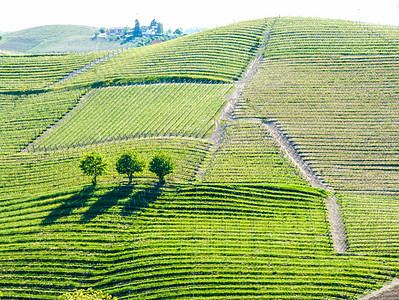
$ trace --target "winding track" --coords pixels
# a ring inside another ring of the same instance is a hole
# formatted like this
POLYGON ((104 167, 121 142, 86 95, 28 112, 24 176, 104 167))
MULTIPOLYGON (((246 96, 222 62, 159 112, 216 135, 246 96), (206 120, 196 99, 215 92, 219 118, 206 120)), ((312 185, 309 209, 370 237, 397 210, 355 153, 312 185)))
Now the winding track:
MULTIPOLYGON (((238 101, 241 97, 246 85, 251 81, 263 57, 263 53, 267 47, 274 25, 277 20, 276 17, 269 31, 264 35, 265 42, 260 48, 255 58, 251 63, 248 68, 239 81, 235 85, 235 87, 228 97, 228 100, 221 112, 219 118, 216 122, 216 127, 209 139, 215 146, 210 148, 211 158, 220 146, 223 140, 223 136, 228 123, 239 121, 244 121, 257 123, 261 123, 270 133, 273 138, 278 142, 280 146, 297 167, 306 179, 310 182, 313 187, 327 190, 331 193, 326 201, 327 211, 334 248, 339 254, 346 254, 347 250, 345 230, 338 204, 332 189, 325 184, 303 159, 288 138, 276 123, 272 122, 268 122, 257 118, 238 118, 234 117, 233 112, 238 101)), ((200 178, 206 174, 206 170, 201 170, 196 177, 200 178)))

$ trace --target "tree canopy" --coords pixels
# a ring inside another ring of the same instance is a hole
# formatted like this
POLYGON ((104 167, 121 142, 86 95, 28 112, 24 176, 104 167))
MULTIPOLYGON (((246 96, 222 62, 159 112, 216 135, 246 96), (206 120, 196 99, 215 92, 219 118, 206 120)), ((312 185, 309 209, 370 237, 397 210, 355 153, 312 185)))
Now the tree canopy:
POLYGON ((135 21, 135 27, 133 29, 133 36, 136 37, 142 37, 142 33, 139 21, 138 20, 137 18, 135 21))
POLYGON ((174 168, 174 165, 171 157, 168 155, 164 153, 160 153, 156 155, 155 155, 149 164, 149 170, 157 175, 159 179, 161 184, 165 183, 165 179, 164 177, 172 172, 174 168))
POLYGON ((129 184, 132 182, 133 174, 137 172, 142 172, 145 166, 145 162, 141 159, 137 153, 132 151, 127 151, 120 156, 116 163, 116 169, 119 174, 125 174, 127 175, 129 180, 129 184))
POLYGON ((95 152, 91 152, 85 155, 84 155, 80 161, 79 167, 81 168, 84 174, 85 175, 89 176, 93 176, 92 182, 95 186, 97 182, 97 177, 102 175, 105 172, 107 165, 103 158, 99 153, 95 152))

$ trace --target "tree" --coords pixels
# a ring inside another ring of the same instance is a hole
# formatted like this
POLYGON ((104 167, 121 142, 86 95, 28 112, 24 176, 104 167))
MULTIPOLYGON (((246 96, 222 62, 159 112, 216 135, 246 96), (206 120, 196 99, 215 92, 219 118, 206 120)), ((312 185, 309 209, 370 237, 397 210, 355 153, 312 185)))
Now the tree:
POLYGON ((158 22, 154 19, 153 19, 150 24, 149 28, 155 30, 156 30, 158 22))
POLYGON ((92 152, 85 155, 84 156, 80 161, 79 167, 81 168, 84 174, 85 175, 89 176, 93 176, 92 184, 95 186, 97 182, 97 177, 102 175, 105 172, 107 165, 102 156, 96 152, 92 152))
POLYGON ((126 152, 122 154, 119 158, 116 163, 116 169, 119 174, 125 174, 128 176, 129 182, 127 183, 131 184, 132 182, 133 174, 136 172, 142 172, 145 166, 145 162, 140 158, 136 152, 133 152, 129 151, 131 152, 126 152))
POLYGON ((153 19, 150 24, 149 28, 150 30, 154 30, 155 34, 160 35, 162 35, 164 31, 163 28, 163 24, 159 22, 158 22, 154 19, 153 19))
POLYGON ((181 28, 177 28, 174 32, 175 35, 182 35, 183 34, 183 30, 181 28))
POLYGON ((142 37, 142 33, 139 21, 136 18, 135 23, 135 27, 133 29, 133 36, 136 37, 142 37))
POLYGON ((117 298, 112 296, 108 294, 105 294, 101 291, 95 291, 91 288, 87 289, 89 290, 82 290, 84 289, 76 290, 73 292, 69 292, 65 293, 59 297, 59 300, 117 300, 117 298))
POLYGON ((159 22, 158 21, 156 28, 156 34, 158 35, 162 35, 164 31, 163 28, 163 24, 159 22))
POLYGON ((128 33, 129 35, 130 28, 127 26, 125 26, 124 31, 124 35, 125 37, 128 33))
POLYGON ((165 180, 164 177, 172 172, 174 168, 174 165, 170 156, 164 153, 160 153, 156 155, 155 155, 149 164, 149 171, 150 171, 156 174, 159 178, 161 184, 165 184, 165 180))

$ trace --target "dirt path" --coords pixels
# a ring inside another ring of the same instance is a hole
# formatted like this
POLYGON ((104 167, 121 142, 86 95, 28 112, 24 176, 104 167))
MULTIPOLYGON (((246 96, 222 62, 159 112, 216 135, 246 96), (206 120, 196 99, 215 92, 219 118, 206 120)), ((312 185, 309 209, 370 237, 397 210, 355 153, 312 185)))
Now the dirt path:
POLYGON ((380 289, 376 291, 372 292, 372 293, 361 298, 359 299, 362 300, 395 300, 399 299, 399 280, 393 280, 393 281, 385 285, 380 289))
POLYGON ((235 87, 228 97, 226 105, 222 109, 216 122, 215 130, 213 131, 209 140, 213 143, 219 146, 225 129, 224 121, 230 122, 234 120, 233 113, 235 107, 243 92, 245 87, 252 79, 255 74, 258 67, 262 59, 265 50, 269 42, 271 33, 273 29, 274 25, 277 20, 277 17, 272 24, 270 29, 263 37, 265 41, 260 47, 255 57, 252 61, 247 69, 240 79, 235 83, 235 87))
POLYGON ((63 78, 56 82, 50 85, 48 88, 51 88, 78 75, 90 68, 96 65, 121 53, 123 51, 118 51, 120 52, 115 52, 111 53, 92 62, 79 69, 74 71, 63 77, 63 78))
MULTIPOLYGON (((204 167, 200 168, 200 170, 197 174, 197 178, 201 179, 205 175, 215 153, 222 143, 224 132, 228 123, 235 121, 244 121, 257 123, 261 123, 270 133, 287 155, 298 168, 305 178, 310 182, 313 187, 324 189, 328 191, 333 192, 331 188, 326 185, 302 158, 288 138, 278 126, 278 125, 272 122, 266 122, 260 119, 254 118, 235 118, 233 114, 234 108, 241 97, 246 85, 252 80, 262 59, 264 52, 269 42, 270 36, 277 18, 276 18, 271 26, 270 30, 264 35, 265 42, 260 48, 255 58, 251 63, 242 77, 235 85, 235 87, 229 96, 226 105, 222 110, 216 123, 215 129, 209 139, 214 145, 211 149, 211 157, 204 167)), ((326 202, 328 216, 334 248, 337 252, 342 254, 347 253, 346 236, 344 226, 338 204, 336 199, 331 193, 326 202)))
POLYGON ((82 99, 80 100, 78 104, 69 111, 53 125, 51 126, 47 129, 39 136, 33 141, 29 143, 27 147, 21 150, 22 153, 26 153, 30 151, 42 140, 46 137, 57 128, 77 110, 92 96, 99 90, 93 90, 88 93, 88 94, 84 95, 82 99))

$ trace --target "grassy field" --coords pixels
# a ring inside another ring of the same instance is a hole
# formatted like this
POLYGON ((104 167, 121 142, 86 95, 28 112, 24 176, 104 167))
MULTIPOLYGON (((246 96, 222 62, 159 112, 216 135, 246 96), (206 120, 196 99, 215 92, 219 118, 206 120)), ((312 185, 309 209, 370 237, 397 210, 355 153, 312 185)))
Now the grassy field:
POLYGON ((50 85, 67 74, 102 57, 104 53, 23 56, 0 56, 0 289, 4 299, 55 299, 66 290, 94 287, 123 299, 355 299, 399 276, 397 224, 399 220, 397 128, 398 124, 396 73, 399 32, 396 28, 330 20, 298 18, 273 18, 238 23, 198 33, 161 44, 123 52, 55 86, 50 85), (337 254, 334 249, 327 209, 328 192, 310 186, 258 119, 273 121, 280 126, 302 156, 333 190, 339 202, 347 236, 348 254, 337 254), (170 153, 176 165, 174 172, 166 177, 166 185, 160 185, 155 175, 146 170, 136 176, 132 185, 114 169, 118 156, 126 150, 135 150, 148 162, 159 151, 170 153), (219 114, 240 77, 261 48, 268 43, 253 81, 246 85, 233 114, 235 121, 218 120, 219 114), (109 167, 95 188, 79 168, 79 159, 93 149, 105 157, 109 167), (216 124, 220 124, 221 140, 212 142, 208 139, 216 124), (27 146, 34 141, 38 143, 32 149, 27 146))

